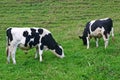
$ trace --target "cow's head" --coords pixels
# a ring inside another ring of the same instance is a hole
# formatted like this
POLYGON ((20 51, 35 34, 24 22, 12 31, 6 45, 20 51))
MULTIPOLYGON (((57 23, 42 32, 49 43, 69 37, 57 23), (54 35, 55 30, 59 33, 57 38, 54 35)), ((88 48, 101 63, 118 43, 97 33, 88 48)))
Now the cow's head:
POLYGON ((63 46, 57 45, 56 45, 54 50, 51 51, 58 57, 63 58, 64 56, 64 51, 62 47, 63 46))
POLYGON ((42 37, 41 42, 44 46, 48 46, 46 47, 51 50, 57 57, 63 58, 64 56, 64 52, 62 46, 58 45, 58 44, 52 36, 50 32, 49 34, 46 34, 46 35, 42 37))
POLYGON ((82 39, 84 45, 87 45, 87 41, 86 37, 82 36, 79 36, 80 39, 82 39))

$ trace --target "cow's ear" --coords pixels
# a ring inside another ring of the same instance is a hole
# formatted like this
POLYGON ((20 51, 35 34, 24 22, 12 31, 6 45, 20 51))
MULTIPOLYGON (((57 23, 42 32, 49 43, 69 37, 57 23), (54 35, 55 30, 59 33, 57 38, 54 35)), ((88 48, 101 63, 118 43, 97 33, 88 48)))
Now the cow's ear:
POLYGON ((81 39, 84 37, 80 36, 78 37, 81 39))

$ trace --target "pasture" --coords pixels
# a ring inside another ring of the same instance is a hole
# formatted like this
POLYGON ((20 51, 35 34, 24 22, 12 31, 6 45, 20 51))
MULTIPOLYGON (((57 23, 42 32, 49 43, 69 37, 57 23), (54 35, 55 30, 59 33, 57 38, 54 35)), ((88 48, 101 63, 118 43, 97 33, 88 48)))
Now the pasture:
POLYGON ((120 78, 120 1, 118 0, 109 0, 111 1, 105 0, 1 0, 0 3, 0 80, 119 80, 120 78), (25 54, 22 50, 18 48, 16 54, 16 60, 17 64, 13 65, 11 60, 10 64, 6 64, 6 51, 5 53, 6 47, 6 36, 5 32, 8 27, 42 27, 47 29, 51 31, 56 41, 63 46, 65 55, 66 57, 62 59, 59 58, 49 51, 44 51, 43 54, 43 62, 41 63, 40 64, 39 59, 34 59, 34 57, 35 49, 30 50, 28 54, 25 54), (113 42, 110 36, 110 42, 107 48, 108 49, 104 49, 104 43, 102 38, 100 39, 98 48, 95 47, 95 41, 93 38, 90 42, 90 49, 86 50, 86 46, 83 46, 82 40, 80 40, 78 36, 83 34, 82 33, 84 28, 87 22, 91 20, 103 18, 107 18, 105 17, 109 17, 113 19, 113 20, 115 39, 113 42))

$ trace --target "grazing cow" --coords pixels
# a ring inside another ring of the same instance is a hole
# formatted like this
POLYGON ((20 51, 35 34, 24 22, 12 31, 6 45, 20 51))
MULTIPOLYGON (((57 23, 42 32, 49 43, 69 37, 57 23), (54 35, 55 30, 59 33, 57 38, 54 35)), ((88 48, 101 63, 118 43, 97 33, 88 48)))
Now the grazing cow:
POLYGON ((79 38, 83 40, 83 44, 86 45, 87 45, 87 49, 89 49, 89 41, 91 37, 94 37, 96 41, 96 47, 98 47, 98 39, 102 37, 103 37, 103 38, 105 42, 105 49, 108 45, 109 37, 110 36, 110 32, 112 32, 112 37, 114 37, 113 28, 113 23, 111 18, 103 18, 105 19, 93 20, 87 23, 83 33, 83 36, 79 36, 79 38))
POLYGON ((8 28, 6 32, 7 36, 7 45, 6 49, 7 55, 7 61, 9 64, 10 60, 10 55, 12 58, 13 64, 16 64, 15 55, 17 47, 21 48, 21 49, 26 51, 30 49, 35 47, 36 49, 35 59, 36 58, 37 58, 38 53, 39 53, 40 61, 41 63, 42 59, 42 55, 43 51, 45 48, 49 49, 57 56, 61 58, 65 57, 64 56, 64 54, 62 46, 58 45, 58 44, 54 39, 51 33, 51 32, 46 29, 42 28, 8 28))

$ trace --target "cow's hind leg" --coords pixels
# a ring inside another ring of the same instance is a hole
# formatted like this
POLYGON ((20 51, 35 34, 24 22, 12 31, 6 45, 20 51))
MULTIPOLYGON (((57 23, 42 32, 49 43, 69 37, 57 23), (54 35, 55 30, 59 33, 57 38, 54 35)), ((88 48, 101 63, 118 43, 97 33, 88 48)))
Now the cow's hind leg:
POLYGON ((87 43, 87 49, 89 49, 89 43, 90 45, 89 41, 89 37, 86 37, 87 43))
POLYGON ((43 50, 43 45, 39 45, 38 48, 39 46, 38 52, 39 50, 39 54, 40 62, 42 62, 42 58, 43 50))
POLYGON ((113 41, 114 39, 114 31, 113 26, 111 31, 112 37, 113 41))
POLYGON ((95 39, 96 43, 96 47, 100 46, 98 44, 98 40, 100 39, 96 38, 95 39))
POLYGON ((104 31, 103 37, 105 44, 104 42, 105 46, 105 50, 108 45, 109 39, 109 34, 108 34, 105 32, 104 31))
POLYGON ((7 46, 6 48, 7 58, 7 63, 10 63, 10 51, 9 47, 11 46, 7 46))
POLYGON ((11 55, 13 63, 14 64, 16 64, 15 56, 17 47, 15 46, 11 48, 11 55))
POLYGON ((36 47, 35 59, 38 57, 39 49, 40 48, 36 47))
POLYGON ((15 56, 16 48, 18 47, 14 47, 10 45, 9 47, 8 45, 6 50, 7 56, 7 63, 10 63, 10 55, 12 58, 13 64, 16 64, 15 56))

